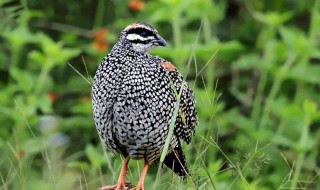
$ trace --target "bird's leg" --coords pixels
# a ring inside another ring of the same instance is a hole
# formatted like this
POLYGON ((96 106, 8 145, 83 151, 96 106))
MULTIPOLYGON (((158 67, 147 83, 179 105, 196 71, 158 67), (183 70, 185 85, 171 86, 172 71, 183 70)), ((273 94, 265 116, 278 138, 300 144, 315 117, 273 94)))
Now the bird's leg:
POLYGON ((128 184, 130 184, 130 182, 125 180, 125 178, 128 166, 129 160, 129 158, 125 158, 124 162, 123 163, 122 167, 118 180, 117 184, 110 186, 105 186, 100 189, 103 190, 126 190, 129 189, 125 186, 128 184))
POLYGON ((147 161, 146 160, 141 174, 141 176, 137 186, 131 190, 145 190, 144 185, 145 179, 149 165, 149 162, 147 161))

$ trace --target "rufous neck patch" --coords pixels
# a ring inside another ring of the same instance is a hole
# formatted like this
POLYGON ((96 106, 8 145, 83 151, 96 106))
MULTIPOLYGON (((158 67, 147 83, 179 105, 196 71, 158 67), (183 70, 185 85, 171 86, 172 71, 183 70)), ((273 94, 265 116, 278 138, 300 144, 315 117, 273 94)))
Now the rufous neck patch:
POLYGON ((176 71, 177 70, 175 66, 169 62, 161 62, 160 65, 164 68, 169 71, 176 71))

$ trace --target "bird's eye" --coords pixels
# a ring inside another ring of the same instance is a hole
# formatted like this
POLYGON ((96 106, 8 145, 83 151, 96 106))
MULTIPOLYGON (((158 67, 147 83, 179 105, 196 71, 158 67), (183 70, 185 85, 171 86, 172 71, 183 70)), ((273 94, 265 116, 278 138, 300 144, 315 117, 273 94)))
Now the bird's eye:
POLYGON ((143 37, 147 37, 147 33, 145 32, 143 32, 139 34, 143 37))

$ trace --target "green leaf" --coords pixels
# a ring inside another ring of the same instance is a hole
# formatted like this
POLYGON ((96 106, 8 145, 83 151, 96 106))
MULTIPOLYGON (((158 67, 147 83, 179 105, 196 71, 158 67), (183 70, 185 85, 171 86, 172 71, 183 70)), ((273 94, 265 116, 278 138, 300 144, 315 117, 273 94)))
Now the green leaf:
POLYGON ((294 65, 287 73, 287 78, 294 80, 311 83, 314 84, 320 84, 319 76, 320 70, 320 65, 294 65))
POLYGON ((27 27, 20 25, 20 26, 16 28, 13 30, 6 30, 2 35, 10 44, 12 48, 12 52, 13 51, 20 49, 26 44, 30 43, 34 43, 38 42, 38 34, 35 34, 31 33, 27 27))
POLYGON ((243 70, 255 68, 260 64, 261 57, 256 54, 252 53, 250 54, 245 54, 243 55, 238 59, 232 63, 232 69, 235 70, 243 70))
POLYGON ((155 11, 152 15, 150 19, 151 22, 156 22, 169 21, 172 16, 171 10, 163 7, 164 8, 160 8, 155 11))
POLYGON ((317 107, 316 103, 308 99, 307 99, 303 101, 303 109, 308 115, 312 115, 317 111, 317 107))
POLYGON ((103 156, 102 152, 97 151, 95 147, 94 147, 90 144, 89 143, 86 147, 85 151, 87 156, 88 157, 90 161, 93 166, 93 167, 98 168, 102 166, 105 162, 105 160, 103 156))
POLYGON ((266 24, 266 25, 274 27, 277 26, 284 24, 287 21, 292 18, 293 14, 292 12, 283 12, 285 13, 271 12, 265 13, 255 12, 254 15, 255 18, 260 21, 266 24))
POLYGON ((24 142, 22 145, 22 150, 23 150, 29 154, 35 154, 39 153, 44 150, 45 150, 45 144, 43 139, 37 138, 32 138, 32 139, 25 141, 24 142))
POLYGON ((43 64, 47 67, 48 71, 56 65, 67 64, 68 61, 72 58, 80 54, 80 49, 74 48, 65 48, 62 42, 60 41, 56 42, 51 39, 51 38, 44 34, 40 34, 40 41, 43 52, 43 53, 36 52, 32 52, 30 56, 34 59, 38 61, 39 63, 43 64))
POLYGON ((10 70, 10 74, 12 78, 16 80, 20 88, 26 93, 32 92, 30 91, 32 90, 34 83, 34 81, 31 73, 25 70, 23 71, 15 67, 12 67, 10 70))
POLYGON ((290 139, 285 136, 280 135, 276 135, 271 138, 271 142, 276 144, 277 145, 278 145, 289 148, 292 147, 293 147, 294 142, 290 139))
POLYGON ((41 64, 42 64, 47 67, 46 64, 47 63, 46 60, 47 59, 44 54, 43 54, 40 52, 36 50, 31 51, 28 55, 29 57, 29 58, 41 64))

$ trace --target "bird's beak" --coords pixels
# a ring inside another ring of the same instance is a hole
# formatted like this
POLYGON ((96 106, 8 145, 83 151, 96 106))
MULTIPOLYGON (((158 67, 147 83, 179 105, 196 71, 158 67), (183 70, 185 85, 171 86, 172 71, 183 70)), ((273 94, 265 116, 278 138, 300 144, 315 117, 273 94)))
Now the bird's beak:
POLYGON ((157 33, 157 41, 155 41, 159 44, 158 45, 166 47, 167 45, 166 41, 159 35, 157 33))

